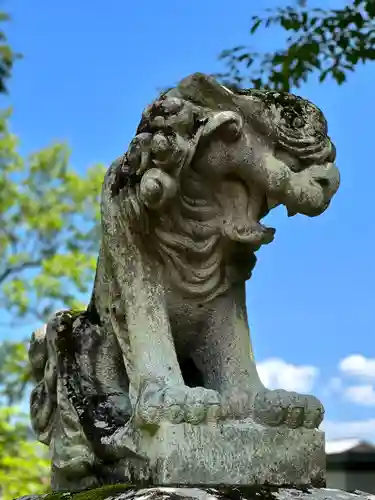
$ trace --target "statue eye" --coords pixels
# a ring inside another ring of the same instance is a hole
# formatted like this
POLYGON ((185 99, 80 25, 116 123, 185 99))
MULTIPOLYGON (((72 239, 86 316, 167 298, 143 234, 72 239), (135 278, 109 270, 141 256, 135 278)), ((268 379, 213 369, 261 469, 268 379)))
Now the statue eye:
POLYGON ((293 129, 294 128, 302 128, 304 126, 304 122, 302 118, 298 117, 295 117, 292 122, 293 129))

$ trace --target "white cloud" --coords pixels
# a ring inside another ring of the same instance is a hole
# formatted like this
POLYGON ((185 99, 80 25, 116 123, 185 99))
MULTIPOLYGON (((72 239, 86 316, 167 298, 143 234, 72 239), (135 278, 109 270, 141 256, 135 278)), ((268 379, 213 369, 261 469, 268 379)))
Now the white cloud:
POLYGON ((341 360, 339 364, 339 370, 345 375, 357 379, 362 382, 356 385, 345 387, 342 388, 342 394, 347 400, 353 403, 365 406, 375 406, 375 388, 373 384, 375 380, 375 358, 366 358, 365 356, 358 354, 353 354, 341 360))
POLYGON ((332 421, 328 420, 323 422, 321 429, 325 431, 327 440, 353 438, 361 439, 375 442, 375 419, 367 419, 369 420, 347 421, 332 421))
POLYGON ((341 360, 339 364, 339 370, 345 374, 351 376, 358 377, 364 379, 375 379, 375 358, 367 358, 362 355, 358 354, 354 354, 347 357, 341 360))
POLYGON ((373 386, 369 384, 363 384, 365 385, 350 386, 344 389, 344 394, 347 399, 352 402, 358 404, 366 406, 375 406, 375 390, 373 386))
POLYGON ((322 391, 323 396, 328 398, 329 396, 336 395, 342 392, 343 386, 343 381, 338 377, 332 377, 324 387, 322 391))
POLYGON ((268 388, 273 389, 277 388, 304 393, 306 392, 310 392, 312 388, 319 371, 317 367, 305 365, 296 365, 290 364, 281 359, 275 358, 271 358, 257 364, 259 375, 264 385, 268 388))
POLYGON ((333 392, 339 392, 342 390, 343 384, 342 380, 338 377, 334 377, 330 379, 328 383, 328 388, 333 392))

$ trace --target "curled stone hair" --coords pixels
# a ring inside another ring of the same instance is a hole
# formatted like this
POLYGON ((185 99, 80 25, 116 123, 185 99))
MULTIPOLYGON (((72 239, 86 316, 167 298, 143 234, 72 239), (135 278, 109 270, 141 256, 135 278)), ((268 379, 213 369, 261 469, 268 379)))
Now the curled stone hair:
MULTIPOLYGON (((239 115, 230 111, 222 111, 209 107, 208 101, 201 105, 173 95, 177 93, 176 88, 169 92, 162 95, 144 110, 137 132, 124 156, 116 160, 112 165, 116 171, 115 179, 112 188, 112 194, 117 195, 123 188, 126 193, 124 200, 126 207, 124 211, 132 215, 131 219, 139 219, 142 212, 142 206, 152 210, 161 210, 178 192, 181 173, 184 167, 189 165, 201 138, 207 136, 224 122, 228 125, 228 133, 235 135, 239 133, 240 124, 239 115)), ((218 85, 225 92, 230 92, 218 85)))

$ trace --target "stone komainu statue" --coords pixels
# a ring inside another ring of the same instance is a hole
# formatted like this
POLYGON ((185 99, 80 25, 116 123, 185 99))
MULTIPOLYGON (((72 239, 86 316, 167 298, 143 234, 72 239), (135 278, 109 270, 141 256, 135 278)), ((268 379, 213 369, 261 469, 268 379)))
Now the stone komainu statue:
POLYGON ((103 184, 101 211, 102 238, 91 301, 85 312, 60 311, 32 337, 30 358, 37 384, 31 396, 32 423, 40 441, 49 445, 52 453, 52 484, 55 489, 68 489, 72 485, 86 487, 123 478, 148 477, 146 462, 136 445, 139 429, 155 432, 161 422, 197 424, 204 422, 249 419, 262 425, 315 429, 322 422, 324 409, 316 398, 282 390, 270 391, 260 381, 252 354, 245 302, 245 281, 250 277, 256 261, 255 251, 273 240, 275 231, 259 222, 274 207, 285 204, 289 215, 300 214, 315 216, 325 211, 339 186, 339 173, 334 165, 335 149, 327 134, 327 123, 321 111, 311 103, 292 94, 254 90, 234 93, 204 74, 194 74, 161 96, 146 109, 128 151, 110 166, 103 184))

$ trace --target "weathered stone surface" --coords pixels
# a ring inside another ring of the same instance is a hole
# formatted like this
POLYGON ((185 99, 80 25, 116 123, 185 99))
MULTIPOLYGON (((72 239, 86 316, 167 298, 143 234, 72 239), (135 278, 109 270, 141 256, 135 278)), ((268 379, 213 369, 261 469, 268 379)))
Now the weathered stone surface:
POLYGON ((214 489, 208 488, 186 488, 158 487, 142 489, 135 489, 129 488, 122 492, 117 492, 108 487, 74 494, 33 495, 21 497, 17 500, 130 500, 375 500, 375 496, 361 491, 348 492, 341 490, 325 488, 306 488, 302 489, 290 488, 282 488, 256 487, 248 488, 245 492, 239 489, 229 488, 214 489))
MULTIPOLYGON (((245 419, 263 427, 265 439, 249 458, 254 437, 246 437, 248 449, 232 456, 231 471, 242 469, 244 459, 264 469, 259 481, 271 476, 276 483, 304 482, 304 478, 323 475, 322 435, 314 432, 323 419, 324 408, 314 396, 264 388, 259 378, 251 346, 246 307, 245 281, 250 277, 256 261, 255 252, 274 239, 275 229, 264 226, 260 220, 275 206, 283 204, 290 214, 318 215, 325 211, 339 186, 339 173, 334 164, 335 149, 328 136, 326 119, 314 104, 293 95, 267 91, 232 92, 203 74, 194 74, 160 97, 145 110, 135 136, 126 154, 111 165, 104 179, 101 209, 102 237, 92 297, 88 309, 80 313, 59 312, 31 339, 30 358, 37 385, 31 396, 31 420, 38 437, 52 449, 52 488, 68 491, 112 483, 150 480, 150 459, 185 444, 183 439, 196 439, 192 446, 200 451, 188 466, 196 469, 197 461, 204 463, 216 447, 206 439, 218 424, 234 426, 245 419), (277 437, 272 444, 278 467, 261 459, 271 453, 271 435, 300 436, 298 451, 277 437), (166 435, 164 440, 157 439, 166 423, 181 426, 175 438, 166 435), (303 476, 296 478, 295 470, 309 451, 316 461, 307 463, 303 476), (204 431, 189 426, 207 425, 204 431), (291 466, 292 455, 297 462, 291 466), (189 428, 189 436, 182 431, 189 428)), ((211 477, 227 476, 220 461, 211 465, 211 477)), ((235 442, 227 444, 222 436, 223 449, 229 449, 235 442)), ((229 441, 233 438, 229 430, 224 433, 229 441)))
POLYGON ((297 484, 321 486, 325 484, 324 471, 325 467, 324 436, 320 431, 300 428, 291 430, 286 427, 271 427, 250 421, 230 422, 216 425, 162 424, 154 436, 146 436, 143 432, 139 450, 150 458, 152 484, 173 485, 189 485, 214 486, 219 484, 234 485, 271 484, 276 485, 297 484))

